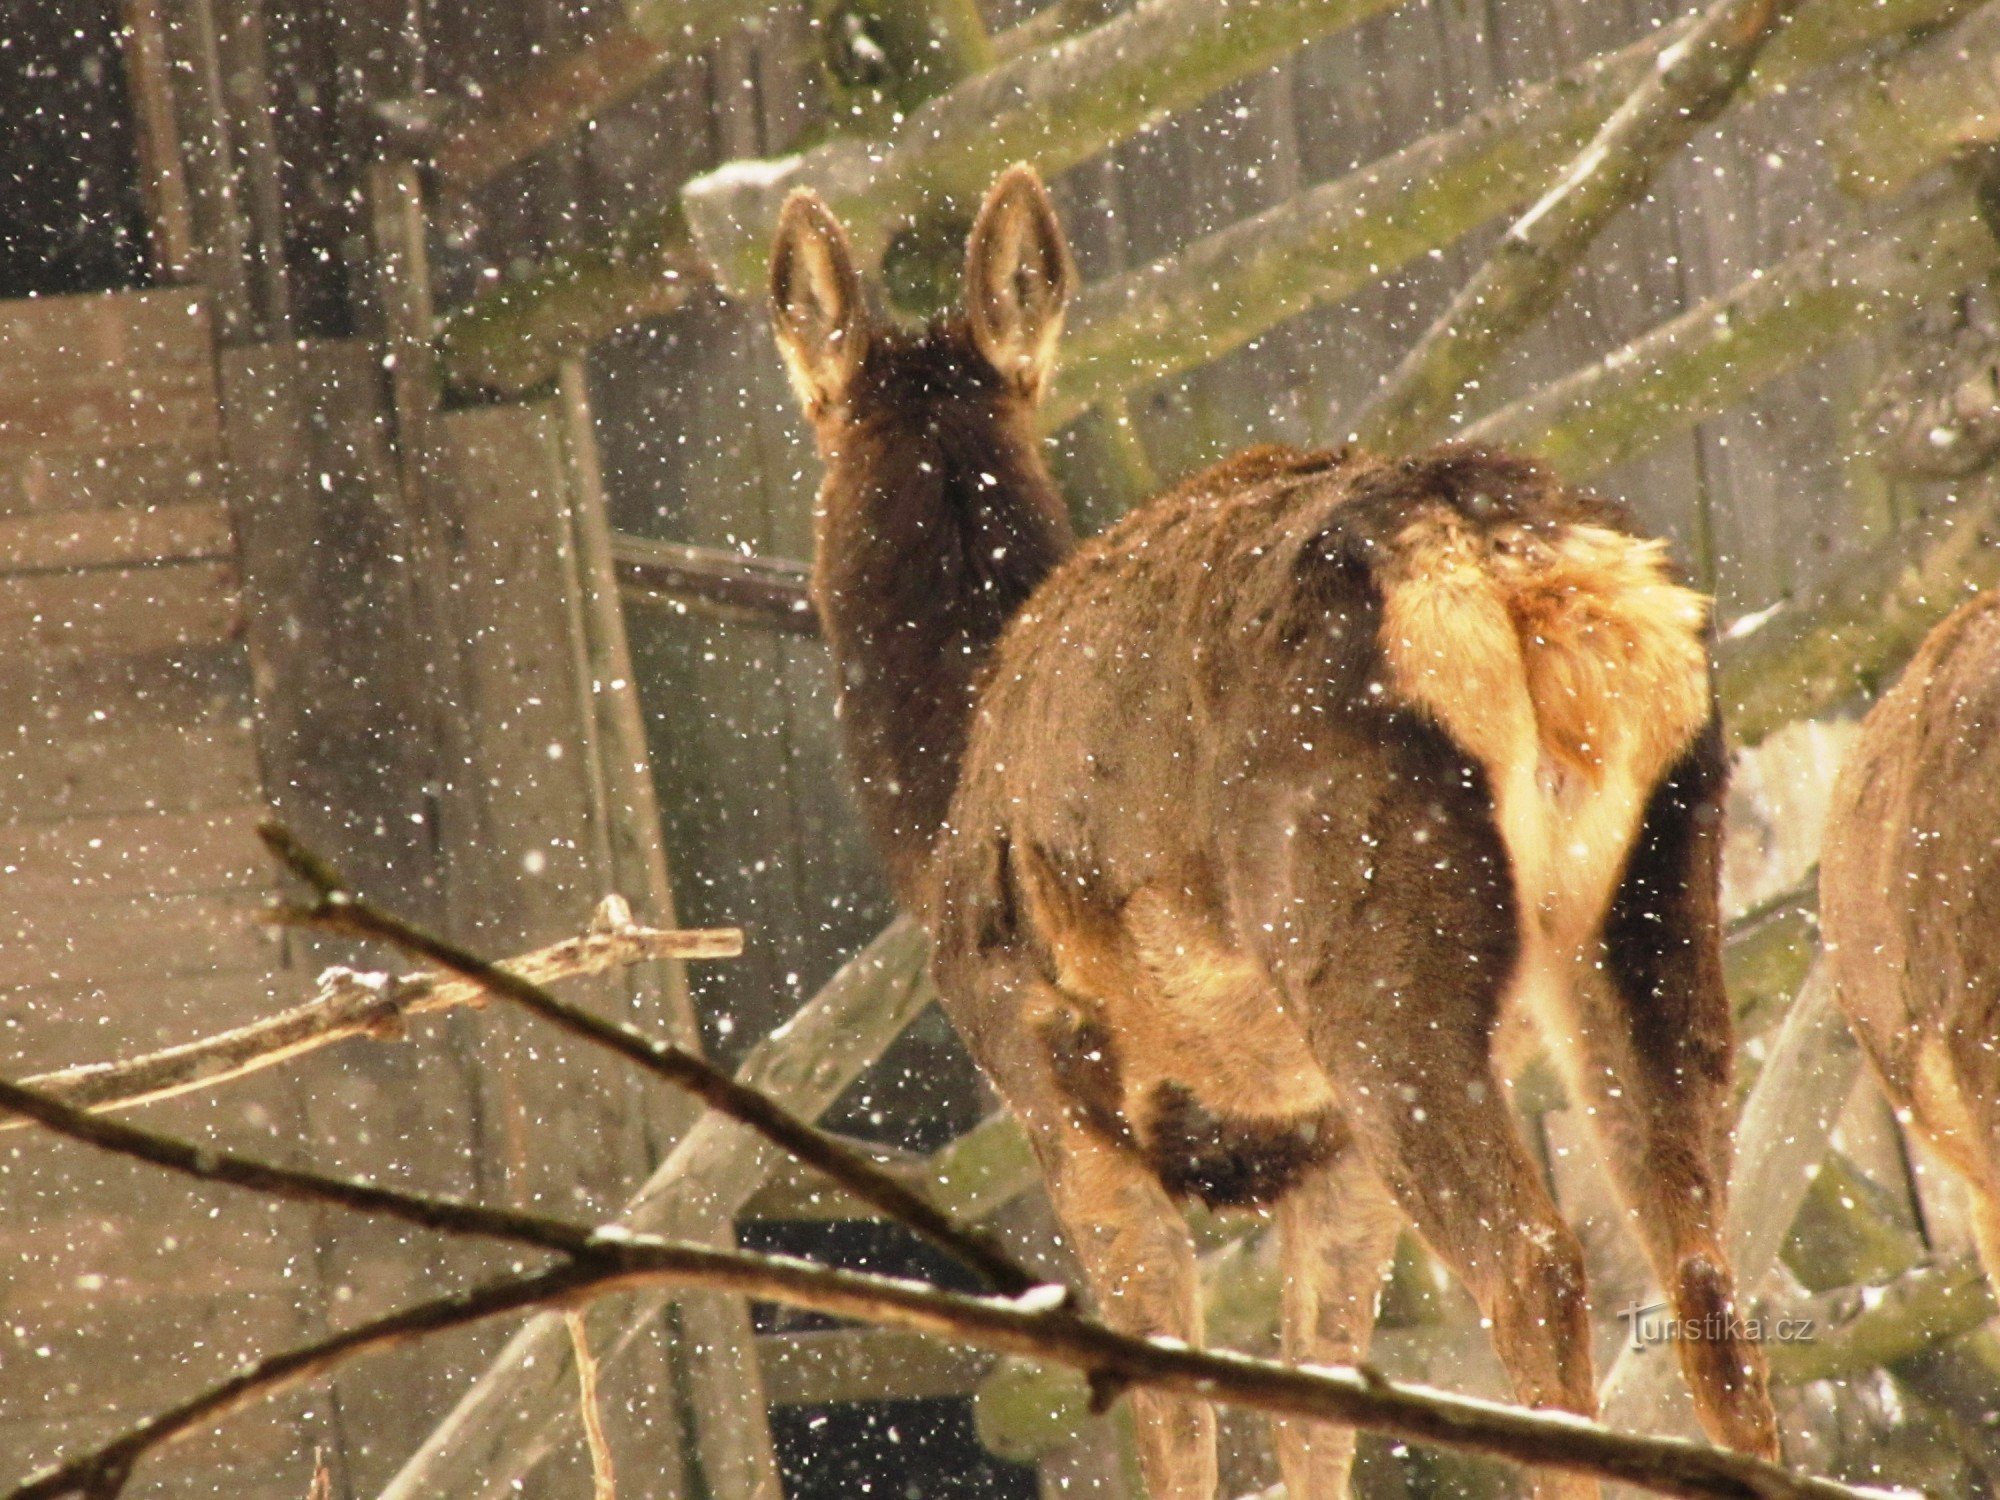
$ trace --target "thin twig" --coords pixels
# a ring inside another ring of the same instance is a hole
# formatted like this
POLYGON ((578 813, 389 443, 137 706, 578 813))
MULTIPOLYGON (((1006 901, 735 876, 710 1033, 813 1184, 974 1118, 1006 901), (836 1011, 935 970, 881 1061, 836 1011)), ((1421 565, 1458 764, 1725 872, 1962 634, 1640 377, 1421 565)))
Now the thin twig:
MULTIPOLYGON (((96 1110, 125 1108, 215 1086, 290 1060, 302 1054, 353 1037, 397 1038, 407 1017, 485 1001, 489 992, 480 984, 435 972, 392 976, 336 967, 322 973, 314 998, 301 1005, 241 1027, 132 1059, 78 1066, 27 1078, 24 1083, 64 1102, 96 1110)), ((588 932, 504 962, 505 969, 540 984, 662 959, 723 959, 741 954, 741 929, 663 930, 635 925, 624 899, 611 895, 601 903, 588 932)), ((28 1121, 0 1116, 0 1131, 20 1127, 28 1121)))
POLYGON ((519 1004, 575 1036, 601 1046, 693 1095, 839 1183, 853 1196, 901 1222, 971 1268, 996 1290, 1014 1296, 1039 1283, 978 1231, 961 1228, 917 1192, 866 1159, 691 1052, 659 1042, 626 1025, 609 1022, 557 998, 547 990, 371 905, 354 894, 336 871, 273 822, 259 830, 266 844, 285 865, 319 894, 311 907, 279 909, 277 919, 391 943, 519 1004))
POLYGON ((1760 50, 1788 16, 1797 0, 1714 0, 1691 32, 1665 50, 1649 76, 1608 119, 1550 190, 1522 215, 1356 419, 1356 435, 1368 445, 1396 453, 1419 445, 1442 428, 1456 400, 1491 364, 1503 347, 1552 305, 1567 274, 1610 220, 1644 193, 1657 171, 1720 111, 1746 79, 1760 50))
POLYGON ((1570 1415, 1533 1412, 1385 1380, 1373 1372, 1323 1367, 1309 1369, 1127 1336, 1078 1315, 1064 1297, 977 1298, 916 1283, 737 1250, 671 1242, 387 1190, 221 1155, 73 1109, 13 1085, 0 1085, 7 1103, 70 1135, 213 1181, 284 1183, 289 1196, 306 1196, 453 1232, 482 1233, 568 1254, 568 1264, 417 1306, 259 1363, 92 1451, 17 1487, 8 1500, 44 1500, 63 1495, 115 1496, 142 1456, 258 1399, 326 1372, 353 1355, 503 1314, 552 1305, 568 1307, 607 1293, 661 1283, 702 1287, 932 1334, 1077 1367, 1103 1386, 1143 1385, 1289 1416, 1340 1422, 1403 1438, 1633 1483, 1661 1493, 1728 1500, 1860 1500, 1861 1492, 1738 1454, 1675 1440, 1620 1434, 1570 1415))
POLYGON ((597 1238, 592 1230, 513 1210, 484 1207, 454 1199, 411 1194, 353 1179, 340 1178, 205 1147, 78 1108, 15 1082, 0 1080, 0 1106, 70 1138, 201 1181, 236 1187, 295 1202, 328 1204, 367 1214, 391 1217, 434 1232, 501 1239, 572 1257, 590 1251, 597 1238))
POLYGON ((589 1344, 587 1320, 581 1311, 573 1309, 565 1313, 565 1323, 570 1336, 578 1379, 578 1397, 580 1418, 591 1463, 593 1479, 593 1500, 617 1500, 614 1460, 603 1424, 598 1385, 599 1368, 589 1344))

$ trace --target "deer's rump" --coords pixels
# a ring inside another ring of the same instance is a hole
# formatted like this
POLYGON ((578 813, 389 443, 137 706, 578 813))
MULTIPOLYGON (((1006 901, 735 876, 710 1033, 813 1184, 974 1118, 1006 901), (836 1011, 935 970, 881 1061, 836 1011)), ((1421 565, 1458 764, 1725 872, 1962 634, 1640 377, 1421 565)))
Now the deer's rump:
POLYGON ((1319 1063, 1350 1010, 1440 988, 1462 998, 1452 1024, 1491 1030, 1509 1003, 1531 1006, 1596 939, 1651 796, 1710 717, 1702 600, 1669 577, 1660 545, 1636 535, 1618 508, 1569 490, 1523 460, 1449 448, 1403 462, 1268 449, 1247 453, 1149 504, 1069 559, 1036 593, 1002 638, 985 681, 935 871, 940 952, 1014 950, 1040 979, 1028 1018, 959 1016, 976 1050, 988 1026, 1040 1036, 1059 1087, 1096 1128, 1148 1154, 1170 1188, 1219 1201, 1266 1201, 1344 1138, 1338 1103, 1319 1063), (1309 886, 1320 909, 1303 921, 1297 892, 1309 886))

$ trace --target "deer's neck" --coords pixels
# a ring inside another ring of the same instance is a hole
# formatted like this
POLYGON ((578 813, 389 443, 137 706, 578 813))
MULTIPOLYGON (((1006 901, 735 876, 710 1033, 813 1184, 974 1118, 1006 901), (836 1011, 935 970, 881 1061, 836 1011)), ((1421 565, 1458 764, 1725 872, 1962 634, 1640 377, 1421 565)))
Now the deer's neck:
POLYGON ((862 434, 831 466, 820 500, 813 593, 837 668, 840 718, 861 806, 903 904, 919 909, 932 845, 948 813, 980 674, 1007 621, 1074 544, 1065 509, 1024 419, 1011 431, 1004 425, 961 431, 930 424, 862 434))

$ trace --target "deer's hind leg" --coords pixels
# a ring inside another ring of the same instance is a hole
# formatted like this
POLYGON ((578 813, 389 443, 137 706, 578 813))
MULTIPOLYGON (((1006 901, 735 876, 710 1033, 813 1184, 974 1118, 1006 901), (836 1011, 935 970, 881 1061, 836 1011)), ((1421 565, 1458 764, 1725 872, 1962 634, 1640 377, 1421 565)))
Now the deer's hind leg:
MULTIPOLYGON (((1099 1312, 1110 1325, 1131 1335, 1172 1337, 1195 1347, 1202 1343, 1202 1317, 1194 1249, 1184 1216, 1139 1156, 1106 1142, 1097 1132, 1067 1119, 1033 1131, 1047 1174, 1053 1207, 1088 1278, 1099 1312)), ((1211 1404, 1136 1389, 1131 1396, 1140 1465, 1151 1500, 1211 1500, 1218 1482, 1216 1418, 1211 1404)))
POLYGON ((1717 895, 1722 777, 1720 745, 1711 731, 1654 792, 1607 920, 1601 969, 1590 953, 1572 967, 1553 1003, 1568 1010, 1544 1026, 1570 1087, 1593 1124, 1619 1193, 1682 1330, 1677 1348, 1703 1427, 1718 1443, 1767 1457, 1778 1457, 1778 1437, 1761 1351, 1736 1323, 1741 1311, 1726 1245, 1726 1193, 1731 1157, 1733 1025, 1723 980, 1717 895))
MULTIPOLYGON (((1522 1403, 1594 1415, 1596 1399, 1581 1245, 1558 1213, 1513 1119, 1492 1060, 1493 1037, 1518 951, 1516 911, 1505 855, 1481 781, 1447 745, 1412 730, 1413 744, 1384 747, 1382 766, 1349 765, 1263 801, 1288 810, 1274 825, 1241 818, 1230 880, 1241 932, 1259 934, 1260 955, 1308 1029, 1364 1160, 1428 1243, 1469 1289, 1489 1322, 1494 1346, 1522 1403)), ((1574 1500, 1595 1495, 1595 1483, 1555 1471, 1538 1474, 1538 1494, 1574 1500)))
MULTIPOLYGON (((1403 1218, 1394 1201, 1351 1140, 1326 1161, 1312 1168, 1282 1201, 1278 1213, 1283 1268, 1282 1323, 1284 1358, 1294 1364, 1354 1364, 1367 1359, 1381 1287, 1403 1218)), ((1346 1495, 1357 1439, 1353 1429, 1330 1424, 1280 1420, 1273 1423, 1281 1475, 1292 1500, 1339 1500, 1346 1495)))
MULTIPOLYGON (((1056 988, 1026 955, 983 953, 976 961, 954 960, 947 944, 936 967, 940 992, 975 1055, 1026 1130, 1041 1167, 1057 1219, 1082 1267, 1098 1313, 1111 1327, 1134 1335, 1171 1337, 1199 1347, 1203 1332, 1195 1253, 1185 1218, 1129 1137, 1120 1114, 1116 1048, 1074 997, 1056 988)), ((1151 1500, 1212 1500, 1218 1480, 1216 1421, 1212 1405, 1139 1389, 1131 1394, 1139 1459, 1151 1500)))

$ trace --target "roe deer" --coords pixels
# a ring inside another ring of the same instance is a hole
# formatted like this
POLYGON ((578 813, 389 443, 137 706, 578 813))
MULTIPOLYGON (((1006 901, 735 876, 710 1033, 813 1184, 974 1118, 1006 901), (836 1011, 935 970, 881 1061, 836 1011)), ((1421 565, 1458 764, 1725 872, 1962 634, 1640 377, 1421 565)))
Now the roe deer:
POLYGON ((1896 1112, 1964 1180, 1971 1195, 1975 1236, 1989 1281, 2000 1289, 2000 594, 1988 593, 1961 607, 1931 632, 1896 685, 1871 709, 1833 790, 1822 851, 1820 905, 1824 945, 1839 1003, 1896 1112))
MULTIPOLYGON (((772 259, 775 331, 824 456, 813 591, 839 669, 841 714, 866 813, 903 900, 930 928, 938 987, 956 1027, 1028 1131, 1101 1313, 1122 1329, 1200 1341, 1194 1254, 1176 1198, 1276 1207, 1285 1255, 1284 1348, 1292 1360, 1350 1363, 1366 1356, 1381 1275, 1405 1217, 1473 1291, 1521 1400, 1590 1414, 1595 1398, 1582 1257, 1510 1115, 1494 1034, 1513 1013, 1540 1027, 1601 1134, 1623 1198, 1678 1316, 1715 1335, 1678 1344, 1705 1425, 1718 1440, 1771 1457, 1778 1445, 1758 1350, 1732 1334, 1732 1278, 1723 1248, 1731 1043, 1716 911, 1723 764, 1702 634, 1706 608, 1616 507, 1565 489, 1524 459, 1448 449, 1393 463, 1355 454, 1255 449, 1190 480, 1074 552, 1036 448, 1032 411, 1050 368, 1072 272, 1053 211, 1032 172, 1016 167, 991 192, 968 243, 963 314, 910 338, 870 319, 840 225, 809 193, 787 202, 772 259)), ((1206 1404, 1136 1393, 1141 1462, 1154 1500, 1207 1500, 1217 1483, 1214 1418, 1206 1404)), ((1292 1500, 1345 1493, 1353 1433, 1284 1423, 1279 1458, 1292 1500)), ((1588 1497, 1591 1482, 1549 1473, 1542 1494, 1588 1497)))

